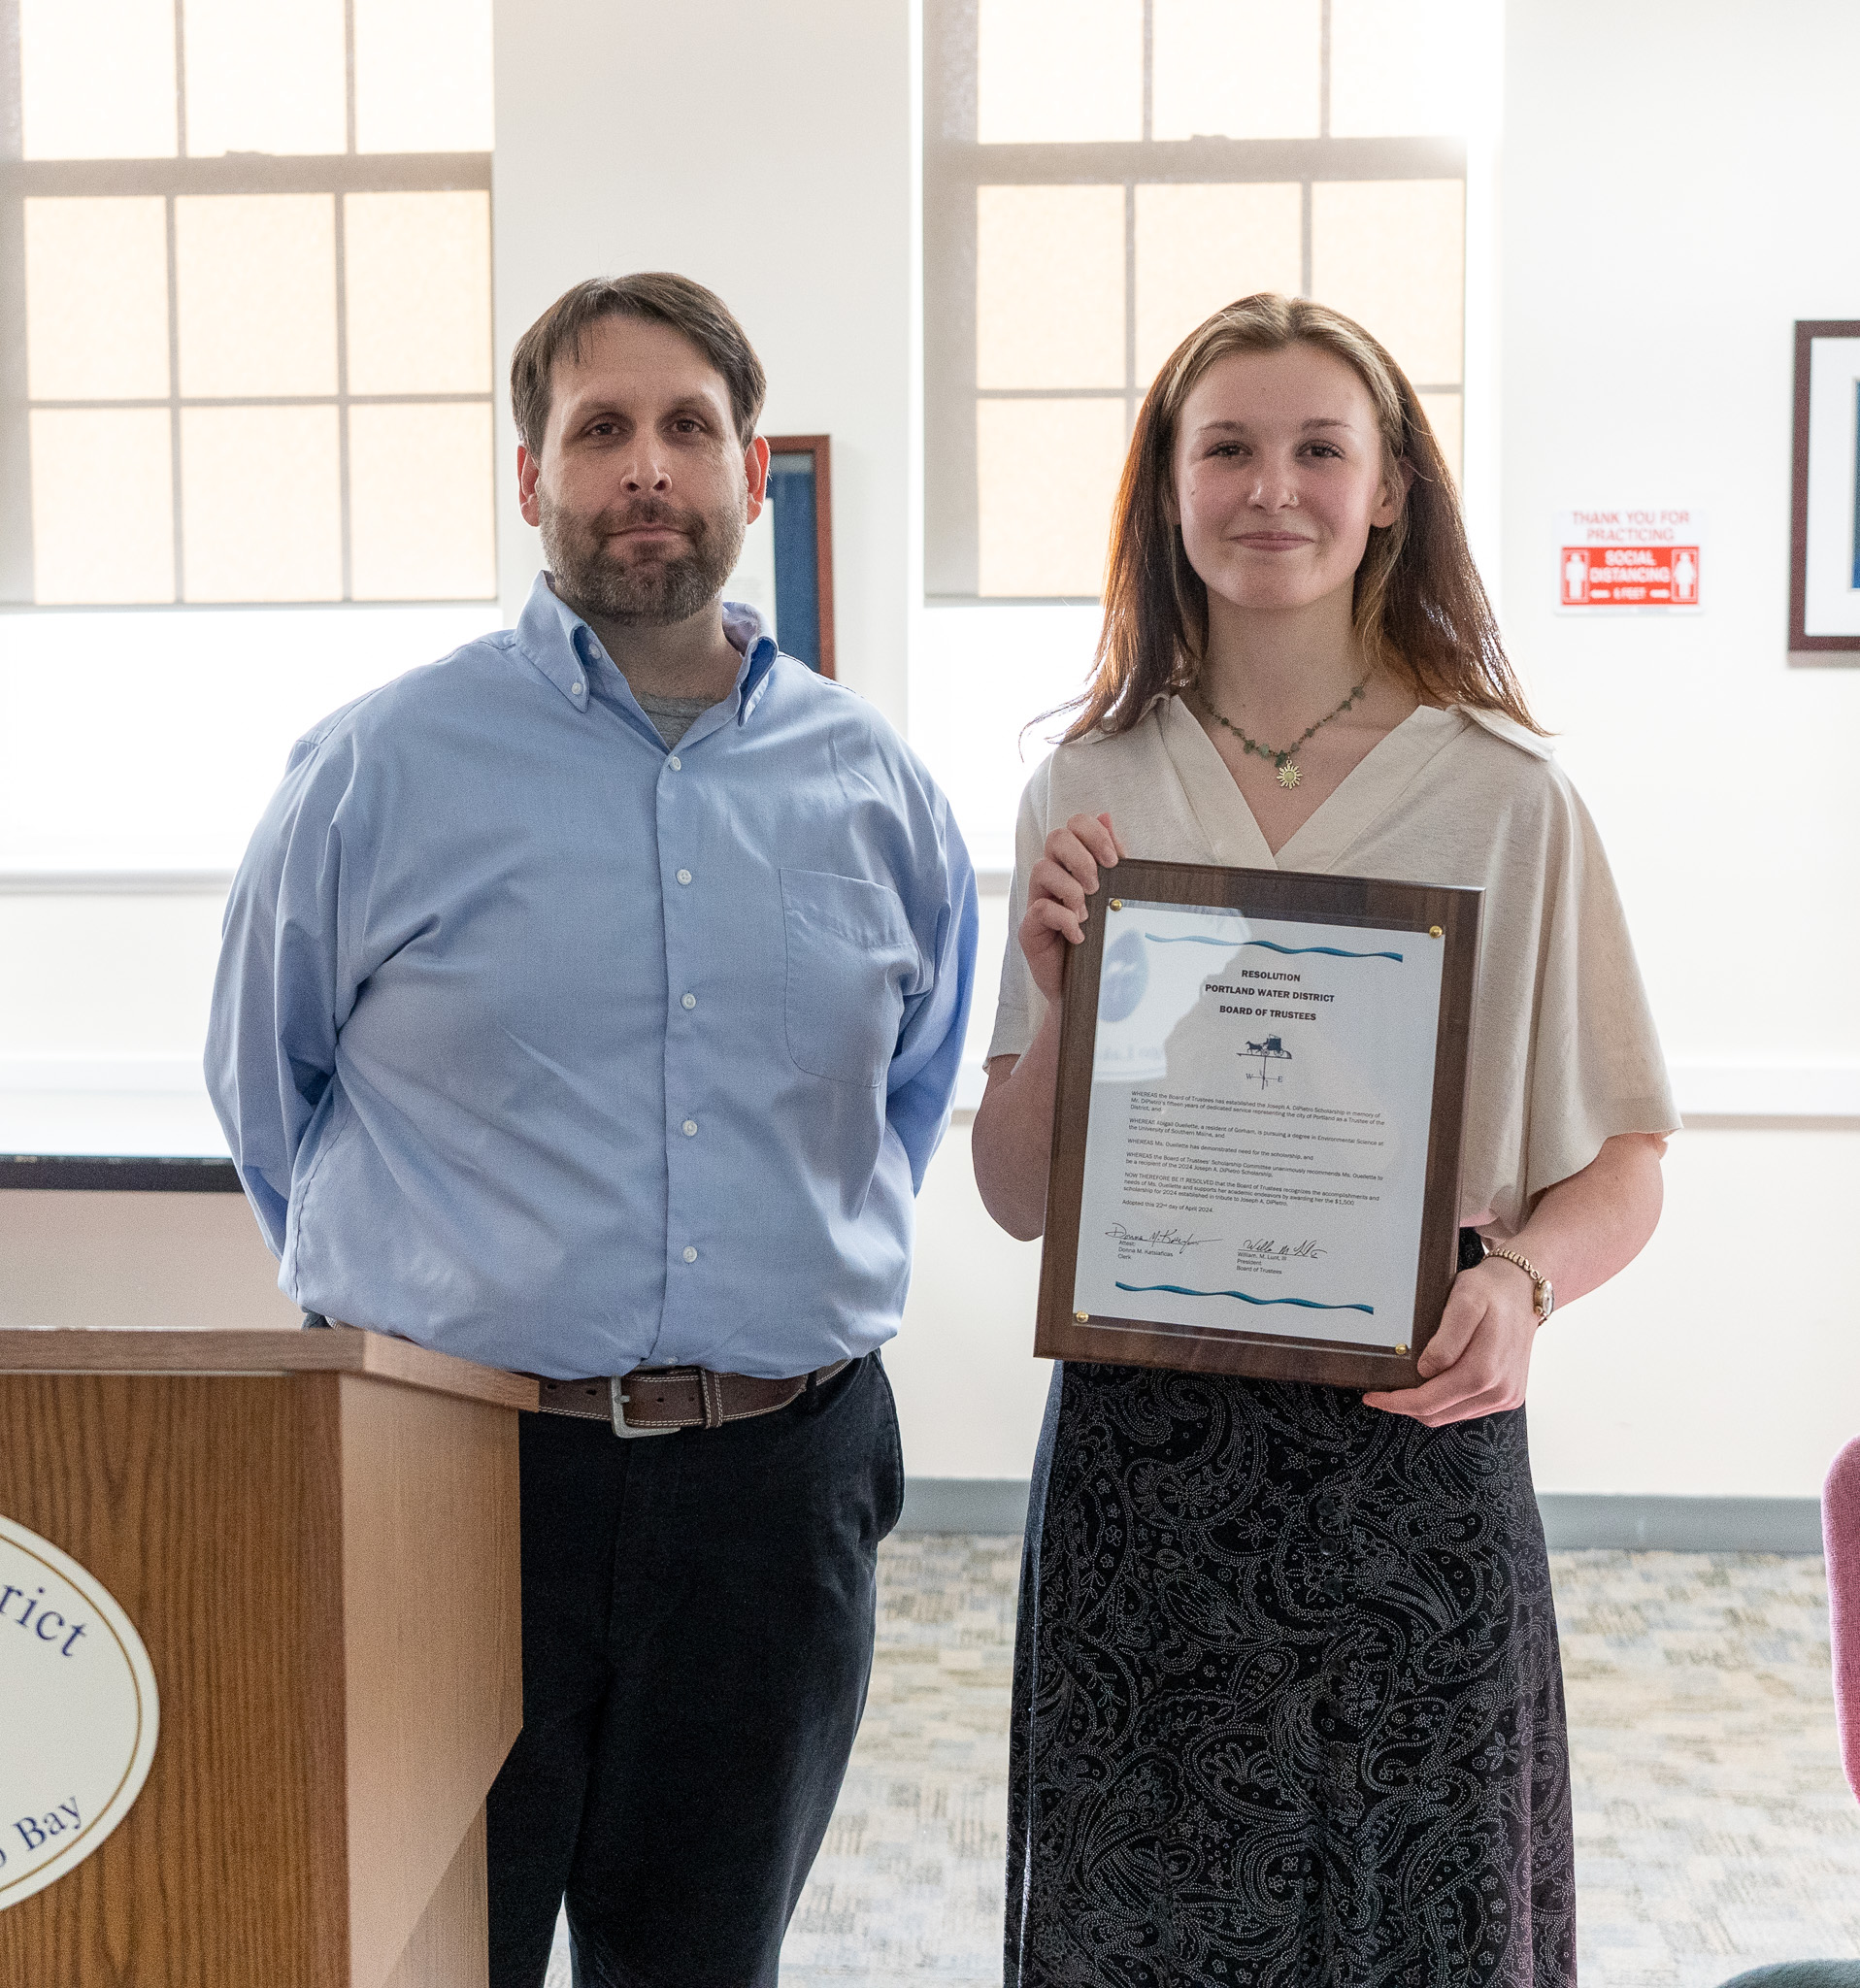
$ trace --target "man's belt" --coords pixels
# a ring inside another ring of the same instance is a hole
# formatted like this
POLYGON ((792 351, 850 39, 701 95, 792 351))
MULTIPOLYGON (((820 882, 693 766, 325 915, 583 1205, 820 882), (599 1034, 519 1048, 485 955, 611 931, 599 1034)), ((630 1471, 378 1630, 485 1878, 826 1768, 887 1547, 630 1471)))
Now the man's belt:
POLYGON ((801 1375, 771 1379, 690 1367, 639 1368, 624 1375, 567 1380, 539 1378, 539 1408, 542 1411, 611 1422, 616 1435, 629 1437, 670 1434, 684 1429, 716 1429, 729 1423, 775 1412, 840 1373, 849 1362, 844 1359, 801 1375))

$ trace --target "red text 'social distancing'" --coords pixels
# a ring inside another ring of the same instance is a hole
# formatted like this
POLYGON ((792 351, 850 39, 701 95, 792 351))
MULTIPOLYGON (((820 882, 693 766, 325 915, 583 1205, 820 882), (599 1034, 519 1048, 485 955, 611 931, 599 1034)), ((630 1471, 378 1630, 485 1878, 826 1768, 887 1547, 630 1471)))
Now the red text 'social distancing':
POLYGON ((1700 547, 1680 545, 1624 546, 1565 546, 1561 552, 1561 599, 1565 607, 1655 606, 1697 606, 1700 599, 1700 547))

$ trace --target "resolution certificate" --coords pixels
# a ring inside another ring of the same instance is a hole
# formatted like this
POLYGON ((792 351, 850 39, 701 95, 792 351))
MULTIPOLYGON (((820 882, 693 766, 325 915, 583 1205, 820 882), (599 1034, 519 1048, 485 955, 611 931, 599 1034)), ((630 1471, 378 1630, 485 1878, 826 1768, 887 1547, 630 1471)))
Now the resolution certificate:
MULTIPOLYGON (((1372 908, 1344 918, 1275 914, 1230 903, 1194 903, 1146 890, 1129 864, 1112 878, 1134 893, 1104 902, 1090 1034, 1088 1100, 1070 1170, 1078 1179, 1076 1213, 1048 1229, 1072 1242, 1069 1279, 1049 1293, 1074 1341, 1064 1354, 1341 1378, 1341 1374, 1285 1366, 1294 1345, 1410 1365, 1437 1322, 1446 1286, 1429 1266, 1451 1247, 1464 1033, 1442 1028, 1449 951, 1445 923, 1378 922, 1372 908), (1183 1348, 1180 1335, 1204 1342, 1279 1342, 1281 1357, 1263 1365, 1183 1348), (1176 1345, 1144 1354, 1079 1341, 1093 1328, 1176 1337, 1176 1345), (1450 1095, 1452 1150, 1441 1164, 1435 1110, 1443 1087, 1450 1095), (1457 1066, 1443 1077, 1442 1046, 1457 1066)), ((1082 1044, 1076 1041, 1071 1072, 1084 1075, 1082 1044)), ((1384 897, 1418 887, 1371 883, 1384 897)), ((1147 876, 1189 866, 1142 865, 1147 876)))

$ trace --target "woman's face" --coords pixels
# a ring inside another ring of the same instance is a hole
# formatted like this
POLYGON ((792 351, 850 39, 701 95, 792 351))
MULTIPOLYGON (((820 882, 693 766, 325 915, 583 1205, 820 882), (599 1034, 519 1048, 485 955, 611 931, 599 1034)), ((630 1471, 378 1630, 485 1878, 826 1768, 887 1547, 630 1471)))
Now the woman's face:
POLYGON ((1189 562, 1210 590, 1212 610, 1222 600, 1238 610, 1294 612, 1351 585, 1372 527, 1391 524, 1399 513, 1402 487, 1384 481, 1380 441, 1369 392, 1349 365, 1319 348, 1299 344, 1275 353, 1231 353, 1212 364, 1189 393, 1178 426, 1174 472, 1174 504, 1189 562))

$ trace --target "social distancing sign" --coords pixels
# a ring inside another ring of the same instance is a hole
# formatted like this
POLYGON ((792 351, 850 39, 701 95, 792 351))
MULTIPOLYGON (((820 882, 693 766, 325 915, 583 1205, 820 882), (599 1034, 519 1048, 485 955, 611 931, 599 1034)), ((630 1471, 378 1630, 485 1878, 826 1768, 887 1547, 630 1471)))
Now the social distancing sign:
POLYGON ((1568 613, 1617 611, 1699 612, 1703 606, 1705 537, 1703 513, 1689 507, 1627 506, 1569 510, 1558 514, 1557 611, 1568 613))

